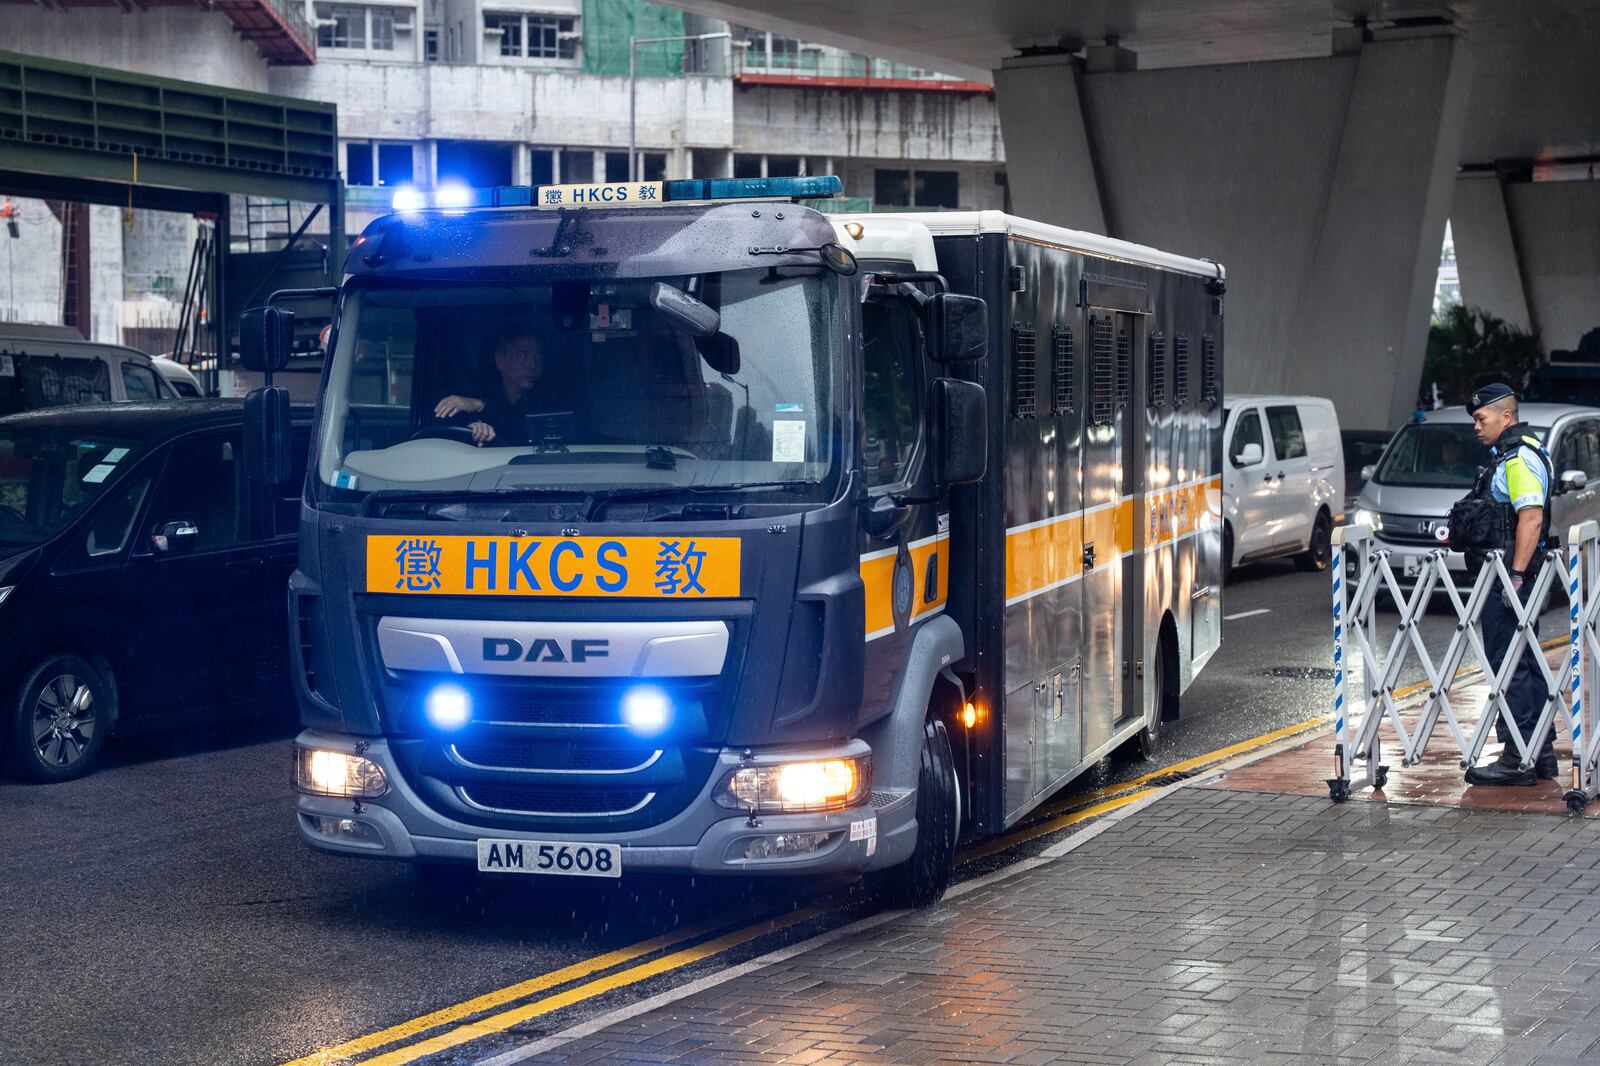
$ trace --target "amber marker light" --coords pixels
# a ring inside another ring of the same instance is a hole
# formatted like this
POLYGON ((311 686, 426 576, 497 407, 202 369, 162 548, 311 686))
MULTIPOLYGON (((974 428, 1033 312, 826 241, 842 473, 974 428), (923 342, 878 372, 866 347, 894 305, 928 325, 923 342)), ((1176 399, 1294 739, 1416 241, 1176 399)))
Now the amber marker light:
POLYGON ((974 728, 979 720, 980 716, 978 709, 974 703, 969 701, 965 703, 962 712, 962 723, 964 727, 970 730, 974 728))
POLYGON ((858 241, 862 239, 864 231, 864 227, 860 222, 852 221, 844 224, 844 228, 847 234, 853 239, 858 241))

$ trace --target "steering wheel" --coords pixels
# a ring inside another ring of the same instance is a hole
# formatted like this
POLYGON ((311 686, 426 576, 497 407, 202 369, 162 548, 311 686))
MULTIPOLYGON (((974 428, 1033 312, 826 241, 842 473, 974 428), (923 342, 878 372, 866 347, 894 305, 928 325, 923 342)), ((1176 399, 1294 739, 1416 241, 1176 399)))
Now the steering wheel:
POLYGON ((7 506, 0 506, 0 525, 9 525, 26 529, 32 527, 26 516, 7 506))
POLYGON ((433 423, 419 428, 410 434, 407 440, 436 439, 452 440, 476 446, 470 427, 465 426, 437 423, 433 423))

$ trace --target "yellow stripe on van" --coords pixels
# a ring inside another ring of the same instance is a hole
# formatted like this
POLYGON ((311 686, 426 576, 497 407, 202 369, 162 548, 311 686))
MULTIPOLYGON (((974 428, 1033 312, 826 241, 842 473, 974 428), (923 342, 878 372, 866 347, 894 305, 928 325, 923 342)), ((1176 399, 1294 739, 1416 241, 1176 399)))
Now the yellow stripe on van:
MULTIPOLYGON (((948 595, 950 562, 948 547, 948 533, 912 543, 909 548, 912 583, 912 603, 910 618, 913 622, 935 613, 946 605, 948 595), (937 570, 935 595, 931 601, 925 599, 927 570, 930 558, 937 570)), ((896 622, 893 601, 893 585, 899 549, 888 549, 861 557, 859 566, 865 594, 865 634, 868 639, 893 633, 896 622)))

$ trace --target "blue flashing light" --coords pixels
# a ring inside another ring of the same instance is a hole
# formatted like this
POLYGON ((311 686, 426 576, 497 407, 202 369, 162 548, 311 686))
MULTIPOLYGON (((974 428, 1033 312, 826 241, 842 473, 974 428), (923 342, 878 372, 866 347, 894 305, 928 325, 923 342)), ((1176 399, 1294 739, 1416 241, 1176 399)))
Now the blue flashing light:
POLYGON ((670 725, 672 708, 670 699, 665 692, 655 686, 641 685, 626 691, 622 701, 622 715, 625 725, 638 736, 652 736, 662 732, 670 725))
POLYGON ((424 707, 426 717, 436 727, 442 730, 453 731, 465 725, 471 718, 472 703, 470 694, 459 685, 445 683, 435 687, 426 696, 424 707))
POLYGON ((830 198, 842 194, 842 181, 833 174, 801 177, 684 179, 665 182, 664 197, 667 201, 745 199, 756 198, 768 199, 777 198, 800 199, 830 198))
POLYGON ((402 186, 395 191, 392 201, 392 209, 397 212, 413 212, 421 209, 427 204, 423 195, 419 190, 409 186, 402 186))
POLYGON ((443 184, 434 192, 433 201, 436 207, 449 209, 459 209, 473 206, 476 199, 475 190, 458 183, 443 184))

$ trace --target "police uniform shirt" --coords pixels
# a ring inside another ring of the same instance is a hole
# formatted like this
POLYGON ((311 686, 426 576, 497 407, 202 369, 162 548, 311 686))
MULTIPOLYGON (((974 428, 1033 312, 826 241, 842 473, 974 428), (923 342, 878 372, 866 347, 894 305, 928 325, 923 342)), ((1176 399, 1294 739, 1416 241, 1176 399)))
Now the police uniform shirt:
POLYGON ((1516 511, 1544 506, 1549 494, 1547 467, 1531 445, 1523 441, 1510 457, 1497 463, 1491 486, 1491 498, 1497 503, 1508 503, 1516 511))

